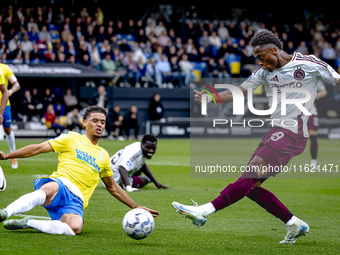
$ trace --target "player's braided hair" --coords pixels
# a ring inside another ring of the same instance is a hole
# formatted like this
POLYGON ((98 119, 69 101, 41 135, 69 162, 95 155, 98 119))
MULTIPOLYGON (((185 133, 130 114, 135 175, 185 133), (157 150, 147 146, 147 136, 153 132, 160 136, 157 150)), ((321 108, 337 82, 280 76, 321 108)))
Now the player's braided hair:
POLYGON ((251 44, 253 47, 258 46, 265 46, 269 44, 272 44, 281 50, 282 50, 282 46, 280 40, 275 34, 270 31, 266 30, 262 30, 264 31, 257 32, 251 39, 251 44))
POLYGON ((89 106, 86 110, 83 116, 83 120, 87 119, 91 114, 92 113, 101 113, 105 115, 106 118, 107 114, 107 113, 105 109, 99 106, 95 106, 97 105, 93 106, 89 106))

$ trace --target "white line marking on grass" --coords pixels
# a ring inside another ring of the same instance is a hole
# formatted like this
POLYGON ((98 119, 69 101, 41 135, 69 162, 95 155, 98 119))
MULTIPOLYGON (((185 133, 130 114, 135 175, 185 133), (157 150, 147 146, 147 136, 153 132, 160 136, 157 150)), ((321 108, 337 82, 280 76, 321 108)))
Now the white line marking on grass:
POLYGON ((40 219, 51 220, 51 218, 50 217, 40 216, 32 215, 20 214, 16 214, 13 216, 24 217, 30 216, 36 219, 40 219))

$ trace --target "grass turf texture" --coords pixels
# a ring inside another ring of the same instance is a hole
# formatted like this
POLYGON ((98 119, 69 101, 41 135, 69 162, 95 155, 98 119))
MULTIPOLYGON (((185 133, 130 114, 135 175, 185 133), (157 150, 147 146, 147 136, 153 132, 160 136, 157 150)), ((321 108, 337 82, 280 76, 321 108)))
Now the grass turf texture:
MULTIPOLYGON (((300 238, 295 245, 278 245, 287 233, 284 224, 253 202, 246 198, 211 216, 203 227, 197 228, 187 219, 180 217, 172 207, 171 202, 176 201, 190 205, 191 198, 200 204, 210 201, 215 198, 226 185, 236 179, 216 178, 190 178, 190 140, 159 140, 157 151, 152 160, 147 161, 157 180, 171 189, 159 191, 152 183, 145 187, 142 192, 128 193, 137 203, 160 211, 161 215, 155 219, 155 229, 150 236, 142 240, 133 240, 124 233, 121 225, 123 217, 129 208, 111 196, 100 183, 94 193, 84 216, 85 222, 82 234, 74 237, 43 234, 35 230, 7 231, 0 224, 0 254, 340 254, 340 179, 322 178, 318 179, 308 178, 299 179, 273 178, 266 181, 263 186, 276 194, 291 211, 310 225, 310 234, 300 238)), ((6 176, 7 188, 5 192, 0 193, 0 208, 4 207, 22 195, 33 191, 33 181, 35 176, 51 174, 57 168, 57 154, 49 153, 26 159, 19 159, 19 169, 13 171, 10 167, 10 160, 0 162, 6 176)), ((253 151, 259 143, 259 139, 225 140, 225 153, 238 162, 247 162, 253 151)), ((339 152, 340 142, 319 139, 319 148, 318 163, 323 164, 332 163, 340 165, 339 152)), ((132 141, 121 142, 101 140, 100 145, 112 155, 118 150, 132 141)), ((304 164, 310 162, 309 142, 305 152, 292 160, 296 164, 304 164)), ((37 207, 25 214, 44 216, 49 216, 44 208, 37 207)), ((32 143, 39 143, 39 140, 17 140, 17 149, 32 143)), ((1 141, 0 150, 8 152, 7 142, 1 141)))

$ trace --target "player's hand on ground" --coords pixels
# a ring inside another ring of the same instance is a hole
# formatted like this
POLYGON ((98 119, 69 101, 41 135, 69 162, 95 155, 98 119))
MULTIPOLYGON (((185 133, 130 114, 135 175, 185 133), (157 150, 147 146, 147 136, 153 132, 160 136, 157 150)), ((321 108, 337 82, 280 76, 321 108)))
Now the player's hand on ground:
POLYGON ((142 207, 138 206, 136 207, 142 209, 149 211, 152 215, 153 217, 157 217, 157 215, 161 214, 157 211, 150 209, 146 207, 142 207))
POLYGON ((133 187, 129 185, 127 186, 126 186, 125 190, 128 192, 140 191, 142 191, 137 188, 133 188, 133 187))
POLYGON ((156 184, 155 182, 156 187, 160 189, 168 189, 168 187, 164 185, 162 185, 162 184, 157 182, 156 184))
POLYGON ((202 94, 205 92, 203 90, 201 91, 194 90, 193 92, 195 93, 195 100, 197 103, 201 103, 202 99, 202 94))

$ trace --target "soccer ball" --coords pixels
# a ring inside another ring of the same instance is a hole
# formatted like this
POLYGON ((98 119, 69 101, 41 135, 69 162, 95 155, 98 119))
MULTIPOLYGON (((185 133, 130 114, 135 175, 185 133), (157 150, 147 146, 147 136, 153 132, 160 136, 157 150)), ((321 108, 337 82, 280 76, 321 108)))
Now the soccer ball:
POLYGON ((150 235, 154 228, 154 221, 153 217, 150 212, 147 211, 143 209, 137 208, 131 210, 127 212, 122 221, 123 229, 127 235, 134 239, 142 239, 150 235))

